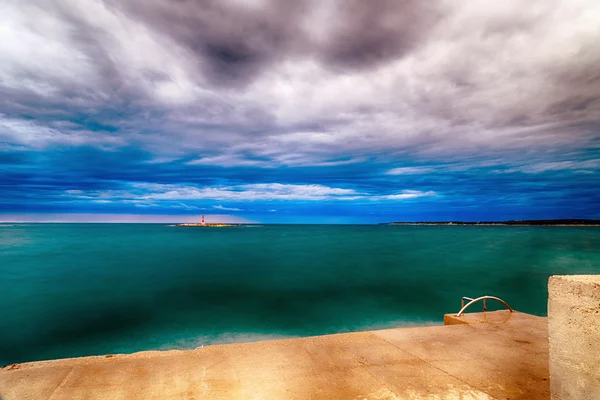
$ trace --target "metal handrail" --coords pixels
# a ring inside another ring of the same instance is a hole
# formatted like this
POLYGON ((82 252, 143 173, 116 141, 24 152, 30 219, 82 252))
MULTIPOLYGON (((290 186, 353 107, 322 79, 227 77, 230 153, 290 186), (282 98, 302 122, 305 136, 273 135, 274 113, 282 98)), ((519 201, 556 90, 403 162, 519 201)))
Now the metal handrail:
POLYGON ((490 299, 491 300, 495 300, 503 304, 511 313, 515 311, 503 300, 497 297, 493 296, 482 296, 474 299, 467 297, 462 297, 461 302, 461 310, 455 316, 460 317, 468 307, 475 303, 475 302, 483 300, 483 312, 487 311, 487 307, 486 300, 490 299), (465 300, 469 301, 465 306, 465 300))

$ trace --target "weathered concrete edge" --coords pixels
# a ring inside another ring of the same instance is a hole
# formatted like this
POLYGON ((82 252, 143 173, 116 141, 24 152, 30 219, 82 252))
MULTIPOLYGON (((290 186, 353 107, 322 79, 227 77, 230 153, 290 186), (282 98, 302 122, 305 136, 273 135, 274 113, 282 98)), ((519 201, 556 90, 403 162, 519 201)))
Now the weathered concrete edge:
MULTIPOLYGON (((444 314, 444 324, 421 326, 413 326, 361 331, 309 336, 280 338, 281 339, 269 339, 245 342, 227 343, 209 345, 193 349, 151 350, 147 350, 130 353, 120 353, 101 355, 64 358, 47 360, 31 361, 6 365, 0 368, 0 372, 15 369, 32 369, 37 368, 52 367, 65 364, 70 366, 81 365, 85 365, 101 361, 108 358, 117 358, 120 360, 131 360, 147 358, 164 357, 174 357, 180 355, 188 354, 208 349, 217 349, 223 346, 228 346, 254 343, 273 342, 281 342, 297 340, 306 340, 321 337, 340 336, 350 334, 369 334, 376 335, 379 333, 397 329, 410 330, 424 329, 430 327, 437 327, 457 325, 472 325, 494 323, 493 318, 498 315, 506 313, 506 309, 484 313, 478 312, 463 314, 463 317, 456 317, 455 314, 444 314), (474 317, 485 313, 490 318, 474 318, 474 317), (446 316, 450 319, 457 322, 450 323, 446 323, 446 316)), ((521 316, 540 318, 546 318, 516 311, 513 313, 516 317, 521 316)))
POLYGON ((64 364, 68 364, 69 366, 84 365, 101 361, 110 358, 117 358, 120 360, 131 360, 147 358, 164 357, 172 357, 204 351, 208 349, 218 349, 225 346, 231 346, 271 342, 282 342, 300 340, 307 340, 324 337, 342 336, 350 334, 368 334, 376 336, 377 332, 383 332, 396 329, 405 329, 409 330, 430 327, 440 327, 444 325, 440 324, 439 325, 417 326, 393 328, 374 330, 349 332, 319 335, 296 337, 290 337, 275 339, 268 339, 244 342, 227 343, 207 345, 193 349, 150 350, 146 350, 130 353, 118 353, 102 355, 74 357, 46 360, 32 361, 10 364, 0 367, 0 372, 15 369, 31 369, 58 366, 64 364))
POLYGON ((550 277, 548 281, 549 365, 551 392, 552 399, 558 400, 567 399, 595 399, 600 398, 600 368, 597 357, 600 352, 600 275, 567 275, 550 277))

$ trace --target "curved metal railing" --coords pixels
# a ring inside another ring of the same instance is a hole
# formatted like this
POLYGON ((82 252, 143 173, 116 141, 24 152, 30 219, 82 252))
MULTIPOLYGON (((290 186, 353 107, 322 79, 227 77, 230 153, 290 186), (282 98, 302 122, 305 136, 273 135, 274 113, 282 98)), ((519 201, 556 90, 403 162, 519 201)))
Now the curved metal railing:
POLYGON ((456 315, 458 318, 462 315, 468 307, 477 302, 483 300, 483 312, 487 311, 487 307, 486 300, 494 300, 499 302, 503 304, 511 313, 515 311, 503 300, 497 297, 493 296, 482 296, 474 299, 467 297, 463 297, 461 300, 461 309, 456 315), (469 300, 467 304, 465 304, 465 300, 469 300))

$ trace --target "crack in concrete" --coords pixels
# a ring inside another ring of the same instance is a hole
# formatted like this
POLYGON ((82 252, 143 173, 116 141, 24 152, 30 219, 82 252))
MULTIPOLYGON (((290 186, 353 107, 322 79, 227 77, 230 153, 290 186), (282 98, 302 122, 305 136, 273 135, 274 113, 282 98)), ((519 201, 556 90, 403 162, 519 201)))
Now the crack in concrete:
POLYGON ((57 386, 50 394, 47 400, 52 400, 52 398, 57 391, 61 388, 72 374, 76 368, 77 367, 72 367, 69 371, 57 386))

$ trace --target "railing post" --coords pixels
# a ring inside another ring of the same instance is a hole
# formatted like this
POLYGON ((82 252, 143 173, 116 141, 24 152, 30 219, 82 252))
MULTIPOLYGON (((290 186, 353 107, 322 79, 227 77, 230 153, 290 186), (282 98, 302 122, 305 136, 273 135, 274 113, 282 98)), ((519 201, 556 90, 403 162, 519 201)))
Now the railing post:
POLYGON ((460 317, 469 306, 478 301, 483 300, 483 311, 487 311, 487 299, 495 300, 503 304, 510 312, 514 311, 505 301, 497 297, 493 296, 483 296, 473 299, 466 297, 462 297, 461 302, 462 306, 460 311, 455 316, 460 317), (465 300, 470 300, 465 306, 465 300))
POLYGON ((468 300, 469 302, 473 300, 474 299, 469 297, 463 296, 461 299, 461 308, 464 307, 465 303, 465 300, 468 300))

